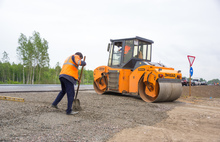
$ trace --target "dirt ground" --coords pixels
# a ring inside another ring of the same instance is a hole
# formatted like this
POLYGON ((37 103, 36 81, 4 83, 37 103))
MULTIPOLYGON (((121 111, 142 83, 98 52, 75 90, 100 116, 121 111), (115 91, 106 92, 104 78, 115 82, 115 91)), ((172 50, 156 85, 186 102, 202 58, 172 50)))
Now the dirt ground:
POLYGON ((138 97, 113 94, 103 95, 99 95, 92 91, 83 91, 79 92, 79 97, 82 109, 77 115, 71 116, 65 114, 65 110, 67 105, 67 101, 66 97, 58 104, 59 109, 51 108, 51 104, 59 92, 50 92, 18 93, 1 93, 0 96, 20 97, 25 99, 25 102, 17 102, 0 100, 0 141, 64 141, 87 142, 135 142, 133 141, 142 142, 150 141, 149 142, 179 141, 206 142, 220 142, 220 86, 192 86, 192 97, 188 96, 189 92, 189 88, 185 86, 183 88, 182 96, 177 100, 173 102, 159 103, 147 103, 143 101, 138 97))

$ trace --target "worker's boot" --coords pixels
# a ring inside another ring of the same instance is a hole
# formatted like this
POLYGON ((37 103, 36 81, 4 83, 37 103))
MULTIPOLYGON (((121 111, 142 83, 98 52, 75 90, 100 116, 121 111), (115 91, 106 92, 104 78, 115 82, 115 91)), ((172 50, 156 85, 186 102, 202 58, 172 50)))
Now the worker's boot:
POLYGON ((68 115, 74 115, 78 113, 78 111, 72 111, 69 113, 66 114, 68 115))
POLYGON ((58 106, 57 105, 53 105, 52 103, 51 107, 58 109, 58 106))

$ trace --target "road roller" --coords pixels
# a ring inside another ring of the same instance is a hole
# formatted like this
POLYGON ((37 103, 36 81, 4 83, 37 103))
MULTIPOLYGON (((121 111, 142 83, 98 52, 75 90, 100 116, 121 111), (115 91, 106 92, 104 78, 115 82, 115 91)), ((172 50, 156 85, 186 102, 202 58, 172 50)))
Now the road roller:
POLYGON ((153 41, 142 37, 137 36, 133 38, 115 39, 111 40, 107 47, 107 51, 109 52, 108 64, 106 65, 95 68, 93 75, 94 79, 93 86, 95 91, 99 94, 103 94, 109 92, 113 92, 121 94, 136 95, 140 96, 145 102, 162 102, 173 101, 179 98, 182 92, 182 87, 181 83, 182 75, 180 70, 175 70, 171 67, 166 67, 163 63, 151 62, 152 54, 152 47, 153 41))

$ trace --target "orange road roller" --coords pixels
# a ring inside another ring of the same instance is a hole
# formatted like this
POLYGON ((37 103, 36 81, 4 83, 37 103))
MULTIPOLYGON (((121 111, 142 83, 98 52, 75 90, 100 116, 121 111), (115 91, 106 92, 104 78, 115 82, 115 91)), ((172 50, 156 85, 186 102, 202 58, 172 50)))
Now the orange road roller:
POLYGON ((124 94, 135 95, 139 95, 144 101, 149 102, 160 102, 173 101, 179 98, 182 92, 182 87, 181 83, 182 75, 180 70, 174 70, 174 68, 167 67, 161 63, 157 63, 151 62, 152 52, 152 47, 153 41, 148 39, 136 36, 137 37, 132 38, 118 39, 110 40, 107 50, 109 53, 108 66, 100 66, 95 69, 93 74, 94 78, 94 82, 93 83, 94 89, 98 94, 102 94, 108 92, 114 92, 124 94))

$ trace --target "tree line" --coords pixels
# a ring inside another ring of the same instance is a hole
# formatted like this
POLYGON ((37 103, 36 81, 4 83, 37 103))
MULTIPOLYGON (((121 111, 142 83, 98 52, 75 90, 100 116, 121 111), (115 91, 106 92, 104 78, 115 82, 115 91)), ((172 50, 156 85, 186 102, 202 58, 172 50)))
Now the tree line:
MULTIPOLYGON (((58 61, 55 67, 56 68, 50 68, 49 64, 50 58, 49 60, 48 47, 48 43, 45 39, 40 37, 40 33, 35 31, 31 34, 33 35, 27 38, 27 36, 21 33, 19 38, 18 39, 18 45, 19 45, 16 50, 20 63, 16 64, 14 62, 12 63, 9 62, 10 59, 8 54, 6 51, 2 52, 3 56, 0 61, 0 84, 58 84, 59 82, 59 74, 61 70, 60 64, 58 61)), ((82 84, 92 84, 93 82, 93 71, 84 69, 83 74, 81 81, 82 84)), ((214 79, 207 82, 209 84, 214 84, 219 83, 219 79, 214 79)), ((202 78, 200 78, 200 81, 206 81, 202 78)), ((79 72, 80 74, 80 69, 79 72)))
MULTIPOLYGON (((50 58, 49 60, 48 47, 48 43, 45 39, 40 37, 40 33, 35 31, 34 31, 32 35, 28 38, 23 34, 21 33, 20 37, 18 39, 18 43, 19 45, 16 50, 20 63, 18 64, 8 62, 10 61, 10 59, 8 54, 6 51, 2 52, 3 56, 0 61, 0 84, 58 84, 59 82, 59 74, 61 70, 61 68, 58 61, 57 63, 55 67, 56 68, 50 68, 49 64, 50 58)), ((82 80, 82 84, 92 84, 93 82, 93 71, 91 70, 86 70, 86 68, 83 72, 82 80)))

